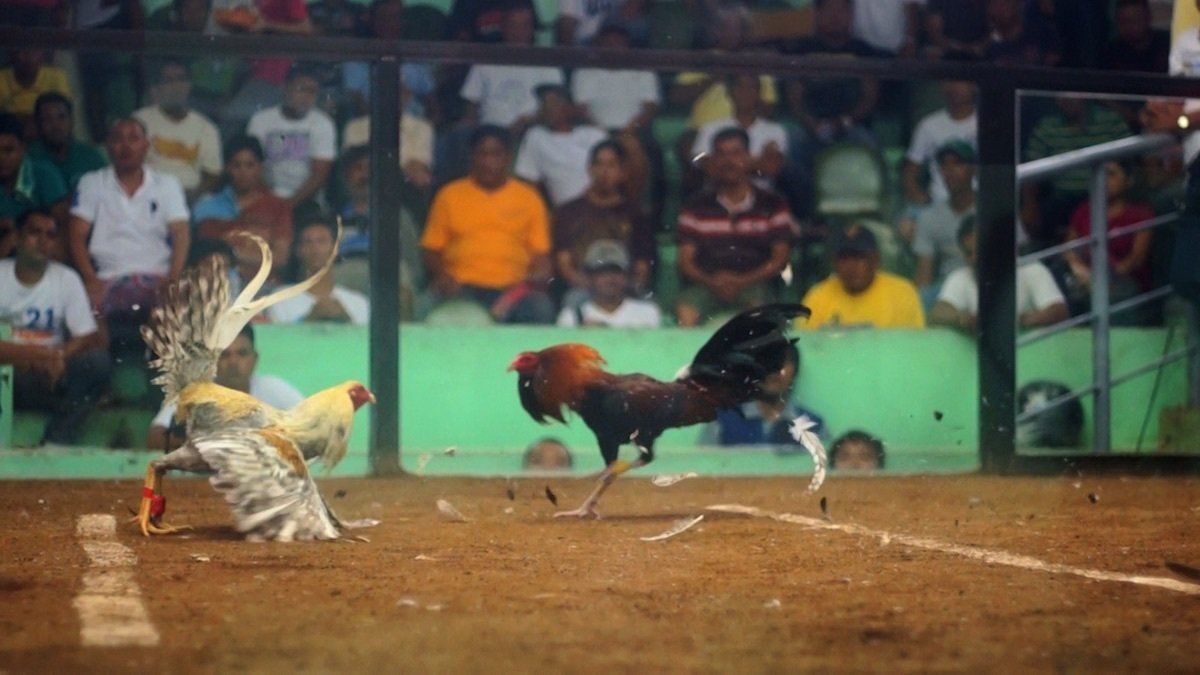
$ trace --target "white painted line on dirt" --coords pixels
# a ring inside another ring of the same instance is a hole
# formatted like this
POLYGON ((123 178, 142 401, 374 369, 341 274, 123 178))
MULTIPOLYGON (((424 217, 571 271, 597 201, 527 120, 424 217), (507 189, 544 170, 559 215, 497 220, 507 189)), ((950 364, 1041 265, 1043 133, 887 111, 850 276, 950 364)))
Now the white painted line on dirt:
POLYGON ((152 646, 159 643, 159 634, 151 622, 134 575, 137 560, 133 551, 116 540, 116 519, 110 514, 89 514, 78 517, 76 534, 89 560, 89 567, 82 578, 82 589, 73 602, 80 619, 81 643, 86 647, 152 646))
POLYGON ((1057 574, 1069 574, 1100 581, 1121 582, 1156 587, 1192 595, 1200 595, 1200 585, 1181 581, 1172 578, 1132 575, 1047 562, 1028 556, 991 549, 945 542, 939 540, 902 534, 896 534, 852 524, 840 524, 794 514, 770 512, 754 507, 735 504, 708 505, 707 510, 740 514, 801 525, 809 529, 830 530, 878 539, 881 544, 898 543, 906 546, 956 555, 983 562, 1057 574))

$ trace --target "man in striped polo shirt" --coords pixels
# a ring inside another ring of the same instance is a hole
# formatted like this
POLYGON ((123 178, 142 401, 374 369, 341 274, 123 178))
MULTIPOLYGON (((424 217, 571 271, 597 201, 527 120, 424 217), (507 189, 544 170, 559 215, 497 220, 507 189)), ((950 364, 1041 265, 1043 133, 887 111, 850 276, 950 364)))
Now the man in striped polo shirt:
POLYGON ((772 284, 788 264, 792 240, 797 227, 784 199, 778 195, 753 185, 750 170, 752 160, 747 132, 739 127, 729 127, 714 135, 707 163, 711 185, 688 200, 681 211, 677 227, 679 272, 687 285, 680 295, 675 311, 679 326, 695 327, 716 315, 738 311, 771 300, 774 294, 772 284))

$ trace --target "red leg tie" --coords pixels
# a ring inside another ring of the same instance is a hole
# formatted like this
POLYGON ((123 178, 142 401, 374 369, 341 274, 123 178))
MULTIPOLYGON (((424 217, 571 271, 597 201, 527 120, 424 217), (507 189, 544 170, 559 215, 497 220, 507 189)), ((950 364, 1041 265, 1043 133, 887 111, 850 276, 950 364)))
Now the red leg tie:
POLYGON ((154 519, 160 518, 165 512, 165 507, 166 501, 164 496, 160 495, 155 495, 151 498, 150 517, 154 519))

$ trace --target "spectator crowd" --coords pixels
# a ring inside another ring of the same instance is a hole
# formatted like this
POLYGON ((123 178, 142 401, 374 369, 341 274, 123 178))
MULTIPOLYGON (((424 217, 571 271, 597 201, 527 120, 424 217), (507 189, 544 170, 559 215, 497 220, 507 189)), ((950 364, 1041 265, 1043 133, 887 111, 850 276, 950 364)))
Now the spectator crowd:
MULTIPOLYGON (((71 421, 99 397, 96 381, 118 359, 142 352, 137 330, 167 282, 207 255, 226 256, 236 288, 259 268, 259 251, 234 234, 250 229, 271 243, 273 284, 294 282, 319 268, 333 247, 339 218, 346 229, 335 273, 300 297, 272 309, 264 321, 367 323, 368 314, 371 189, 397 190, 404 204, 397 261, 402 319, 642 328, 701 325, 767 300, 803 300, 815 312, 804 328, 949 326, 973 335, 976 327, 977 92, 967 81, 908 85, 836 76, 775 77, 538 66, 404 63, 401 75, 400 186, 374 186, 369 173, 369 67, 361 62, 311 64, 291 58, 170 57, 88 52, 54 54, 12 44, 0 76, 0 259, 0 307, 16 329, 6 349, 33 389, 71 392, 51 432, 69 440, 71 421)), ((1149 0, 1115 0, 1107 12, 1079 0, 813 0, 796 4, 747 1, 559 0, 557 17, 540 16, 532 0, 452 0, 444 9, 389 0, 173 0, 73 3, 44 0, 0 4, 0 24, 227 34, 272 34, 533 44, 587 45, 616 50, 669 46, 682 27, 694 49, 929 60, 1167 72, 1170 47, 1149 0)), ((1023 110, 1022 158, 1035 159, 1137 133, 1142 123, 1137 106, 1065 97, 1028 101, 1023 110)), ((1087 310, 1093 271, 1084 248, 1018 270, 1018 301, 1022 327, 1046 326, 1087 310)), ((1087 171, 1065 173, 1022 192, 1020 237, 1028 251, 1090 235, 1087 171)), ((1184 170, 1177 151, 1106 167, 1109 228, 1135 224, 1173 208, 1184 170)), ((1114 302, 1161 285, 1164 241, 1145 230, 1110 241, 1114 302)), ((1146 326, 1162 319, 1153 306, 1124 318, 1146 326)))

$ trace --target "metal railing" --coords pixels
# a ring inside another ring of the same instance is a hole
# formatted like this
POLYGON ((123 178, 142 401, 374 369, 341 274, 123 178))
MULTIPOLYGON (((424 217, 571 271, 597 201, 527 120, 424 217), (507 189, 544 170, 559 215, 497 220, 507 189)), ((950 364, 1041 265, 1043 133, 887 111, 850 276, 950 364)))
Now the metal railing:
POLYGON ((1174 289, 1168 284, 1116 303, 1109 303, 1109 241, 1173 223, 1179 218, 1175 212, 1111 230, 1108 228, 1105 163, 1139 155, 1174 145, 1179 141, 1170 134, 1146 134, 1112 141, 1020 164, 1015 171, 1018 184, 1048 178, 1071 169, 1086 167, 1092 171, 1089 193, 1090 235, 1017 257, 1017 266, 1043 261, 1056 255, 1088 247, 1091 263, 1090 311, 1043 328, 1027 332, 1016 339, 1016 347, 1024 347, 1075 327, 1090 323, 1092 332, 1092 381, 1090 385, 1053 398, 1036 408, 1019 413, 1015 418, 1019 424, 1089 395, 1093 395, 1093 453, 1111 452, 1111 391, 1113 387, 1198 352, 1195 336, 1189 333, 1185 347, 1166 354, 1162 357, 1114 377, 1111 373, 1109 332, 1113 315, 1156 301, 1171 294, 1174 289))

